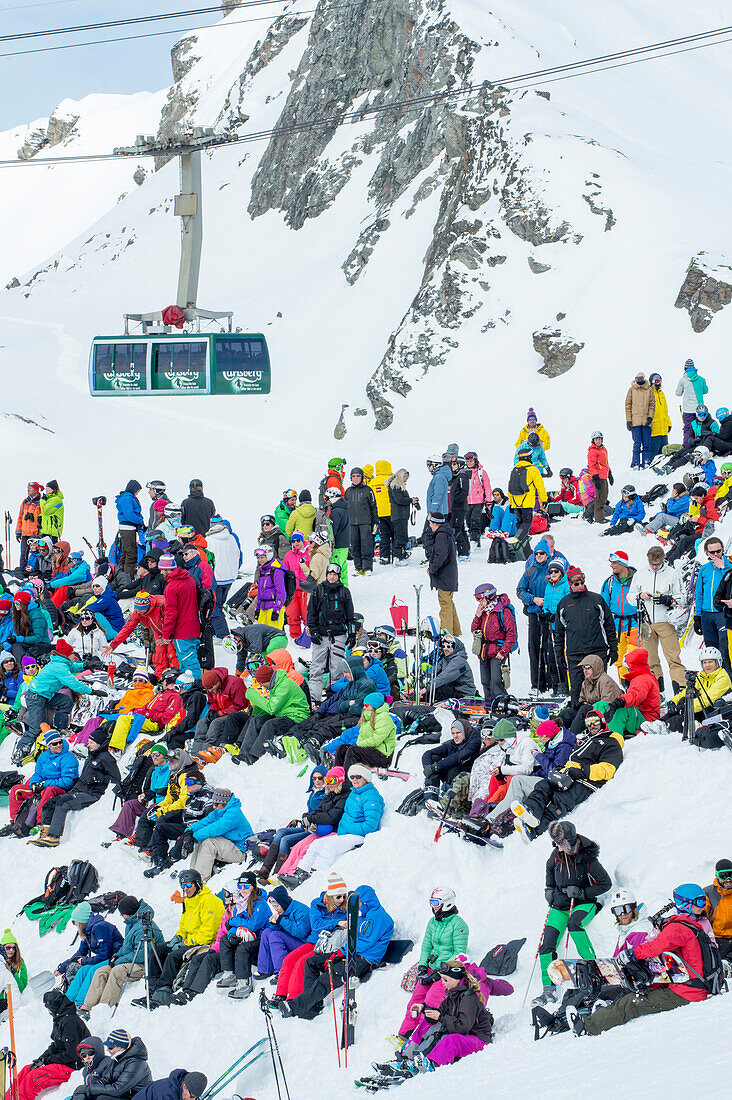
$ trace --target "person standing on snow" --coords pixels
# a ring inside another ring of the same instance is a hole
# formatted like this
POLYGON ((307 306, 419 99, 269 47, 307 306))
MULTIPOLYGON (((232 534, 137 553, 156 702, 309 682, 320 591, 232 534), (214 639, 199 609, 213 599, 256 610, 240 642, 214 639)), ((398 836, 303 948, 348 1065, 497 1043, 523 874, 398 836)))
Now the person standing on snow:
POLYGON ((609 557, 611 576, 605 580, 601 589, 601 595, 612 612, 618 641, 618 650, 617 667, 621 665, 627 652, 639 647, 638 621, 638 609, 634 601, 630 599, 630 586, 636 571, 634 567, 630 566, 628 554, 622 550, 611 553, 609 557))
POLYGON ((475 451, 468 451, 465 456, 466 466, 469 473, 469 477, 467 521, 470 540, 479 548, 485 525, 485 514, 491 503, 491 484, 487 473, 479 462, 478 455, 475 451))
POLYGON ((430 559, 434 538, 428 515, 433 511, 445 516, 449 516, 449 485, 452 477, 452 473, 449 463, 452 456, 447 452, 442 456, 434 455, 427 458, 427 467, 431 477, 426 494, 426 502, 427 516, 421 538, 426 560, 430 559))
POLYGON ((215 638, 221 640, 226 637, 230 631, 223 613, 223 609, 230 590, 237 577, 243 559, 240 542, 229 523, 217 514, 211 519, 211 525, 206 535, 207 546, 214 555, 214 570, 216 605, 211 617, 211 624, 215 638))
POLYGON ((151 532, 156 530, 164 520, 165 516, 165 508, 172 503, 166 493, 166 484, 162 481, 157 479, 149 481, 146 485, 151 501, 148 518, 147 527, 147 531, 151 532))
POLYGON ((503 666, 517 640, 517 625, 507 594, 499 595, 495 586, 489 583, 483 583, 475 589, 474 595, 478 603, 476 613, 471 624, 471 633, 480 631, 482 637, 479 657, 481 682, 486 704, 490 704, 493 700, 507 694, 503 678, 503 666))
POLYGON ((391 564, 394 538, 394 530, 391 519, 391 503, 387 484, 393 473, 390 462, 383 460, 377 460, 375 467, 375 475, 371 483, 371 487, 375 497, 378 517, 379 533, 379 563, 384 565, 391 564))
POLYGON ((203 484, 200 478, 193 478, 189 484, 189 496, 183 500, 181 507, 181 516, 180 521, 181 525, 191 525, 197 535, 205 536, 210 526, 213 516, 218 513, 214 502, 203 495, 203 484))
POLYGON ((118 523, 119 553, 118 568, 133 578, 137 567, 138 557, 138 533, 144 531, 145 525, 138 496, 143 486, 137 481, 132 478, 127 484, 124 490, 116 496, 115 501, 118 523))
POLYGON ((458 591, 458 572, 457 553, 454 534, 444 514, 434 512, 429 514, 428 520, 433 540, 428 566, 431 588, 436 589, 440 608, 440 624, 443 630, 456 637, 460 636, 462 632, 460 621, 454 602, 453 594, 458 591))
POLYGON ((521 443, 518 448, 516 464, 512 470, 509 478, 508 491, 509 502, 517 524, 516 538, 518 546, 527 545, 537 497, 542 506, 547 500, 547 494, 540 472, 531 462, 532 449, 528 443, 521 443))
POLYGON ((587 465, 595 491, 593 510, 593 518, 595 523, 603 524, 607 522, 604 509, 608 498, 608 483, 611 487, 614 483, 612 471, 609 466, 609 459, 607 449, 604 445, 603 434, 600 430, 594 430, 591 435, 591 440, 588 450, 587 465))
POLYGON ((355 466, 350 473, 351 486, 344 492, 348 507, 350 528, 350 548, 356 573, 360 575, 372 575, 374 554, 374 535, 377 529, 378 517, 376 502, 373 490, 365 482, 364 469, 355 466))
POLYGON ((674 393, 683 400, 681 404, 683 427, 683 448, 689 447, 692 441, 692 422, 695 418, 697 407, 704 403, 704 397, 708 392, 708 386, 706 380, 697 372, 693 359, 687 359, 684 367, 684 371, 674 393))
POLYGON ((348 505, 340 489, 333 486, 325 490, 326 510, 332 531, 332 547, 330 560, 339 566, 341 571, 340 575, 342 583, 348 588, 348 571, 347 567, 349 546, 350 524, 348 505))
POLYGON ((643 371, 637 373, 626 395, 625 404, 626 428, 632 434, 633 446, 632 450, 631 469, 644 469, 650 462, 650 449, 651 431, 655 410, 655 391, 647 380, 643 371))
POLYGON ((404 564, 409 556, 407 548, 409 519, 412 508, 419 509, 419 500, 415 497, 411 497, 407 489, 406 484, 410 476, 409 471, 400 467, 386 482, 391 508, 391 522, 393 529, 393 559, 395 564, 404 564))
POLYGON ((40 532, 41 537, 50 536, 54 544, 60 539, 63 533, 64 517, 64 511, 63 494, 60 489, 57 480, 52 479, 47 482, 41 497, 41 509, 40 532))
POLYGON ((519 448, 521 444, 527 441, 529 434, 536 433, 539 437, 541 445, 545 451, 549 451, 551 444, 551 440, 548 432, 539 421, 533 408, 528 408, 526 423, 522 429, 516 441, 515 447, 519 448))
POLYGON ((29 482, 27 486, 27 497, 22 501, 19 511, 16 524, 16 539, 20 546, 20 557, 18 566, 20 573, 24 571, 28 558, 30 541, 38 538, 40 533, 41 515, 41 493, 43 486, 37 482, 29 482))
POLYGON ((452 479, 450 485, 450 495, 451 507, 450 522, 455 534, 456 545, 460 561, 469 561, 470 545, 466 528, 466 520, 468 508, 468 500, 471 474, 466 465, 466 459, 458 455, 451 458, 452 479))
POLYGON ((281 500, 275 509, 274 514, 277 525, 282 533, 285 534, 287 521, 297 505, 297 492, 293 489, 285 489, 281 500))
POLYGON ((312 656, 309 681, 312 703, 319 706, 323 692, 323 675, 328 664, 331 682, 340 675, 345 656, 346 645, 349 637, 355 637, 356 629, 353 601, 349 589, 342 583, 340 568, 336 563, 328 563, 325 581, 316 585, 308 601, 307 626, 312 643, 312 656))
MULTIPOLYGON (((676 629, 669 621, 669 611, 683 599, 679 575, 666 561, 663 549, 659 546, 651 546, 647 552, 648 568, 638 570, 633 577, 629 598, 643 609, 643 619, 640 631, 641 641, 648 651, 651 670, 659 682, 660 691, 664 691, 663 674, 658 652, 659 641, 668 664, 674 691, 678 692, 685 682, 685 669, 680 658, 679 638, 676 629)), ((589 647, 588 651, 598 652, 589 647)))
POLYGON ((657 456, 668 443, 668 437, 672 426, 668 411, 667 400, 662 388, 662 376, 655 371, 649 377, 649 382, 653 389, 655 400, 655 406, 651 430, 650 447, 648 453, 650 461, 657 456))
POLYGON ((164 554, 159 560, 159 568, 165 579, 163 624, 160 645, 167 646, 172 642, 177 656, 181 672, 190 671, 195 680, 200 680, 202 674, 198 656, 198 648, 201 630, 198 609, 197 588, 195 579, 182 567, 177 564, 172 554, 164 554))

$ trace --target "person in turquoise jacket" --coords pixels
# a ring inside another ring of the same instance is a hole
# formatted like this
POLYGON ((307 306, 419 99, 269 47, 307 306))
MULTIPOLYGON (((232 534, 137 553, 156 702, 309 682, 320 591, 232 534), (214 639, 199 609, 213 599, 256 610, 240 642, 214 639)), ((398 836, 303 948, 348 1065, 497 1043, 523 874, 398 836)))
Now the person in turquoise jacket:
MULTIPOLYGON (((551 476, 551 470, 543 447, 537 433, 531 433, 527 441, 529 446, 531 446, 531 464, 538 468, 543 476, 551 476), (533 442, 535 438, 538 442, 533 442)), ((513 465, 516 465, 518 461, 519 450, 517 449, 515 453, 513 465)))
POLYGON ((349 835, 364 837, 369 833, 377 831, 385 808, 384 800, 372 782, 370 769, 364 765, 355 764, 349 769, 348 778, 354 786, 346 801, 344 811, 339 823, 337 832, 339 836, 349 835))
POLYGON ((16 593, 14 600, 13 617, 13 654, 19 662, 27 651, 36 656, 49 651, 52 637, 52 628, 50 622, 50 617, 34 595, 23 589, 16 593))
POLYGON ((89 584, 92 579, 91 569, 84 559, 82 551, 76 551, 69 555, 67 562, 68 568, 65 572, 56 574, 54 578, 47 583, 51 589, 73 585, 89 584))
POLYGON ((204 880, 210 879, 215 860, 227 863, 244 861, 246 857, 245 844, 253 831, 241 808, 241 802, 227 788, 217 788, 213 794, 214 809, 199 821, 191 823, 188 827, 194 839, 194 848, 190 868, 199 872, 204 880))
POLYGON ((35 676, 25 692, 24 704, 28 712, 28 728, 19 738, 12 755, 12 763, 21 763, 23 758, 32 747, 40 731, 40 723, 44 721, 47 708, 54 711, 53 719, 56 729, 63 730, 67 728, 75 694, 107 696, 106 689, 94 687, 75 677, 74 672, 82 669, 82 662, 72 662, 73 650, 63 637, 57 641, 55 649, 48 662, 35 676))

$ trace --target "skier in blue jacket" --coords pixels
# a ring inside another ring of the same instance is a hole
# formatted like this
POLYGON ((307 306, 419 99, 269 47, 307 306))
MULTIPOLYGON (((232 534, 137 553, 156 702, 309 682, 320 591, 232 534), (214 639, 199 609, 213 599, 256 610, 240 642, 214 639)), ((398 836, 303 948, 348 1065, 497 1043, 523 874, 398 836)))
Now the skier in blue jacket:
MULTIPOLYGON (((31 788, 39 784, 44 789, 48 787, 58 787, 67 792, 78 777, 79 771, 79 761, 75 754, 71 752, 65 739, 61 739, 61 752, 52 752, 48 748, 39 755, 32 775, 28 783, 31 788)), ((49 731, 49 734, 56 733, 56 731, 49 731)), ((56 734, 54 741, 58 740, 56 734)))
POLYGON ((81 680, 76 679, 73 671, 81 671, 81 662, 72 662, 73 652, 66 639, 60 638, 48 662, 36 675, 28 686, 24 696, 24 705, 28 712, 28 728, 19 738, 13 751, 12 762, 17 765, 32 747, 40 731, 40 726, 48 709, 54 710, 54 726, 59 730, 66 730, 74 700, 72 693, 90 695, 107 696, 107 691, 101 688, 95 688, 81 680))
POLYGON ((311 921, 310 908, 302 903, 291 898, 284 886, 280 885, 271 891, 268 900, 272 913, 267 924, 262 931, 257 963, 258 976, 262 977, 278 973, 287 954, 306 943, 311 934, 311 921))
POLYGON ((223 973, 217 984, 218 988, 229 990, 229 998, 244 999, 253 992, 252 963, 259 951, 261 933, 268 921, 270 914, 266 892, 257 886, 254 872, 244 872, 238 877, 234 907, 231 915, 224 923, 224 930, 219 940, 219 954, 223 973))
POLYGON ((549 560, 551 556, 550 546, 545 539, 540 539, 534 550, 534 564, 525 570, 516 588, 516 593, 524 606, 524 612, 528 620, 528 640, 531 688, 532 692, 536 693, 556 684, 558 677, 551 644, 548 616, 544 615, 544 600, 548 579, 549 560))
POLYGON ((107 578, 103 576, 95 576, 92 581, 92 587, 93 599, 85 604, 83 609, 91 611, 95 616, 108 641, 112 641, 123 627, 125 622, 124 615, 114 592, 109 588, 107 578))
POLYGON ((213 792, 214 809, 199 821, 191 823, 189 827, 195 843, 190 868, 199 872, 205 881, 212 876, 215 859, 227 863, 238 863, 246 860, 245 844, 253 831, 241 808, 241 802, 227 788, 218 788, 213 792))
POLYGON ((63 976, 72 961, 78 961, 80 965, 65 992, 68 999, 79 1005, 83 1003, 94 973, 98 968, 107 964, 110 959, 117 954, 123 943, 123 937, 115 926, 92 912, 90 904, 85 901, 77 905, 71 913, 71 921, 76 924, 80 934, 81 942, 76 952, 69 958, 58 965, 57 972, 63 976))
POLYGON ((82 551, 74 551, 68 557, 67 562, 68 568, 65 572, 56 574, 48 583, 50 589, 75 585, 87 584, 92 580, 91 567, 85 562, 82 551))
POLYGON ((616 506, 609 527, 601 534, 604 536, 631 533, 635 525, 645 519, 645 507, 637 495, 635 486, 630 484, 623 487, 621 494, 621 499, 616 506))
POLYGON ((427 459, 427 467, 431 475, 426 494, 426 512, 427 516, 422 534, 422 545, 427 561, 430 557, 435 538, 429 523, 429 513, 438 513, 449 516, 449 486, 453 476, 450 462, 453 456, 446 453, 441 456, 432 456, 427 459))
POLYGON ((138 555, 138 535, 144 531, 145 525, 140 503, 137 498, 142 488, 141 484, 132 478, 127 484, 124 491, 118 494, 115 499, 119 529, 118 534, 119 548, 119 569, 134 578, 139 558, 144 550, 144 545, 140 547, 138 555))

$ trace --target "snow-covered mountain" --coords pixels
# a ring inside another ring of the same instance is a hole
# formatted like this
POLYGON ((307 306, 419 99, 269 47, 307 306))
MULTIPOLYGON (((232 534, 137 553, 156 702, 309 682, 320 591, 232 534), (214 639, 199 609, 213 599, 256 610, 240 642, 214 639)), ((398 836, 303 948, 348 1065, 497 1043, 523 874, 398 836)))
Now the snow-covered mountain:
MULTIPOLYGON (((700 0, 692 7, 647 0, 546 0, 540 5, 472 0, 292 0, 268 25, 231 1, 222 24, 184 36, 173 51, 173 84, 159 91, 62 102, 50 117, 0 135, 0 160, 21 156, 37 163, 0 173, 0 349, 4 458, 2 506, 14 514, 28 479, 58 479, 65 493, 70 541, 95 535, 91 493, 112 496, 130 479, 164 478, 176 498, 197 475, 241 533, 248 561, 260 512, 270 511, 287 485, 316 487, 331 453, 358 465, 385 456, 412 469, 414 492, 424 495, 423 458, 454 440, 479 452, 495 484, 505 484, 518 431, 531 404, 552 435, 551 465, 583 466, 590 428, 603 428, 619 486, 629 457, 622 398, 637 369, 661 371, 669 397, 689 355, 709 381, 711 408, 727 402, 732 248, 728 186, 731 121, 728 46, 719 46, 581 78, 512 90, 501 79, 727 23, 726 3, 700 0), (86 361, 92 336, 120 332, 123 312, 158 309, 174 301, 178 265, 177 166, 142 160, 42 167, 45 156, 108 152, 144 133, 168 137, 197 125, 244 134, 326 117, 331 124, 214 151, 204 158, 204 248, 199 305, 234 310, 236 324, 267 335, 273 367, 272 393, 261 398, 89 398, 86 361), (479 87, 469 98, 420 111, 395 104, 467 83, 479 87), (394 109, 339 125, 339 114, 391 103, 394 109)), ((723 1045, 732 999, 724 998, 579 1043, 567 1036, 533 1045, 521 1003, 543 920, 544 841, 525 849, 515 837, 502 854, 476 851, 447 835, 435 846, 430 822, 392 813, 407 788, 386 786, 384 831, 343 862, 349 885, 372 881, 402 935, 420 939, 433 885, 454 884, 476 956, 513 936, 527 936, 513 998, 491 1005, 498 1019, 496 1046, 484 1054, 404 1087, 401 1094, 579 1097, 722 1095, 727 1056, 723 1045)), ((728 754, 701 754, 672 737, 635 739, 615 781, 572 816, 582 831, 597 839, 615 883, 633 886, 655 910, 676 881, 708 880, 730 837, 728 754)), ((294 1099, 352 1094, 351 1078, 385 1056, 404 1003, 399 970, 378 975, 359 991, 359 1037, 348 1076, 336 1069, 331 1018, 277 1024, 294 1099)), ((211 988, 189 1007, 146 1014, 124 1005, 114 1022, 144 1036, 158 1075, 194 1058, 214 1076, 263 1030, 253 1000, 234 1010, 211 988)), ((111 818, 111 795, 68 827, 69 844, 52 856, 4 839, 2 918, 10 925, 24 900, 39 892, 46 869, 68 855, 92 859, 103 873, 102 888, 143 889, 139 864, 97 846, 111 818)), ((301 814, 305 781, 280 761, 265 760, 252 771, 222 762, 210 769, 212 781, 235 788, 256 828, 301 814)), ((394 592, 405 600, 425 576, 416 564, 392 574, 355 580, 354 595, 370 626, 381 620, 394 592)), ((558 544, 597 587, 608 568, 593 530, 568 519, 557 528, 558 544)), ((35 927, 15 922, 36 971, 64 956, 71 936, 37 939, 35 927)), ((21 1058, 45 1047, 49 1021, 31 1004, 18 1018, 21 1058)), ((169 880, 144 886, 168 935, 176 929, 169 880)), ((485 562, 475 559, 462 570, 458 609, 469 624, 473 585, 486 578, 485 562)), ((274 1100, 272 1079, 261 1063, 238 1091, 274 1100)), ((504 567, 499 583, 512 594, 520 568, 504 567)), ((516 662, 516 687, 526 687, 524 654, 516 662)), ((100 1034, 110 1023, 104 1010, 92 1022, 100 1034)), ((404 761, 416 773, 421 749, 404 761)), ((297 894, 309 901, 320 879, 297 894)), ((676 436, 681 417, 669 400, 676 436)))

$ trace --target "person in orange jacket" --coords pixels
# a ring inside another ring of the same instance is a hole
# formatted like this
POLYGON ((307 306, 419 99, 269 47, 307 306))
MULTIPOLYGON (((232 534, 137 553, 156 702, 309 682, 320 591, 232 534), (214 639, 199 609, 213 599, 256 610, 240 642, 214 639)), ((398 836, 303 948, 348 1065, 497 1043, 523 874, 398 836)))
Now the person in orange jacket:
POLYGON ((704 893, 707 899, 705 913, 711 924, 722 957, 732 963, 732 861, 725 859, 720 859, 715 865, 715 878, 712 885, 704 888, 704 893))
POLYGON ((124 751, 135 717, 140 716, 143 720, 136 733, 157 733, 165 728, 183 709, 182 695, 175 688, 175 680, 178 673, 178 669, 168 669, 163 676, 160 683, 147 704, 135 708, 133 712, 118 717, 109 745, 110 748, 119 751, 124 751))
POLYGON ((150 630, 153 636, 154 644, 151 660, 158 679, 166 669, 178 667, 178 659, 172 642, 163 642, 164 597, 160 595, 151 595, 141 590, 134 598, 133 611, 124 626, 102 651, 102 657, 107 661, 111 656, 112 652, 120 646, 132 633, 138 625, 143 626, 150 630))
POLYGON ((16 524, 16 539, 20 545, 20 554, 19 567, 22 571, 27 563, 30 540, 38 538, 40 532, 41 512, 41 506, 40 495, 44 487, 41 483, 31 482, 27 486, 27 496, 21 503, 16 524))
POLYGON ((133 674, 132 681, 132 687, 126 691, 114 708, 118 715, 110 741, 110 747, 114 749, 124 749, 134 716, 143 710, 153 698, 154 690, 145 668, 137 668, 133 674))
POLYGON ((595 490, 593 517, 595 523, 606 523, 604 508, 608 498, 608 482, 611 486, 614 480, 609 464, 608 453, 603 441, 603 432, 596 430, 592 432, 587 461, 588 471, 592 479, 595 490))

